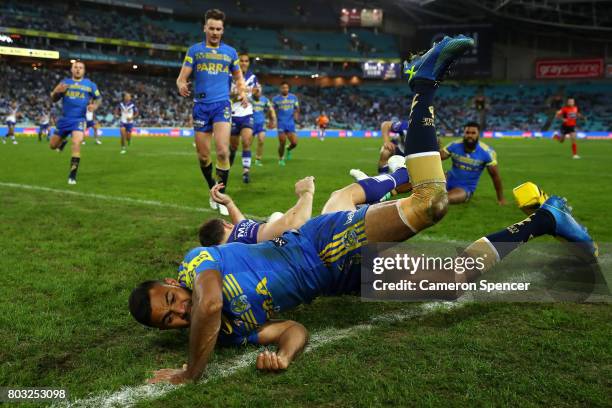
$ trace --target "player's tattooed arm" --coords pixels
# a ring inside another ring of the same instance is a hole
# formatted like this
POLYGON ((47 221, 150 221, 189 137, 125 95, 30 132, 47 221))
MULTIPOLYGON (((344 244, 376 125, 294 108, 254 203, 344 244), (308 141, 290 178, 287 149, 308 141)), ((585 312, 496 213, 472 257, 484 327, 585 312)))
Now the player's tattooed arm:
POLYGON ((60 82, 53 90, 51 93, 51 98, 53 102, 57 102, 60 98, 61 99, 68 88, 67 84, 63 82, 60 82))
POLYGON ((222 296, 222 280, 220 272, 216 270, 206 270, 198 274, 194 284, 189 346, 189 357, 188 364, 180 369, 164 369, 155 371, 154 378, 147 381, 151 383, 166 382, 176 384, 197 381, 201 376, 205 369, 216 343, 221 323, 221 316, 223 303, 222 296))
POLYGON ((295 192, 298 197, 298 201, 293 207, 288 210, 278 219, 273 222, 262 224, 259 229, 257 236, 257 241, 261 242, 273 239, 278 237, 290 230, 299 228, 311 218, 314 193, 315 192, 314 177, 310 176, 298 181, 295 186, 295 192))
POLYGON ((219 183, 211 188, 210 193, 211 198, 217 203, 222 204, 226 206, 228 210, 230 218, 235 225, 246 218, 234 202, 229 195, 219 192, 225 187, 223 183, 219 183))
POLYGON ((278 350, 275 352, 266 351, 259 354, 256 361, 256 366, 258 370, 274 372, 287 369, 290 364, 299 354, 304 348, 308 340, 308 332, 304 326, 297 322, 288 320, 282 321, 270 321, 263 326, 258 333, 258 337, 259 343, 263 345, 274 344, 278 344, 278 350))
POLYGON ((488 166, 487 169, 494 185, 496 191, 497 199, 499 205, 506 205, 505 195, 504 197, 503 187, 499 170, 497 164, 492 166, 488 166))

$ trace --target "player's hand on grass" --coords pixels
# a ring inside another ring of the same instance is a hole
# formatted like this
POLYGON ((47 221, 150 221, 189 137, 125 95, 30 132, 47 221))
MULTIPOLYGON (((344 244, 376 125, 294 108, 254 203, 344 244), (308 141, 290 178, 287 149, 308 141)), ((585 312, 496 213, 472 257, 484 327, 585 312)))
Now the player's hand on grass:
POLYGON ((287 369, 289 365, 289 361, 285 358, 279 355, 275 352, 271 352, 267 350, 258 355, 256 363, 256 366, 258 370, 270 372, 278 372, 287 369))
POLYGON ((314 196, 315 190, 314 177, 312 176, 308 176, 296 182, 295 187, 295 192, 297 196, 301 196, 305 193, 312 193, 314 196))
POLYGON ((178 369, 163 369, 157 370, 153 372, 153 378, 148 379, 146 383, 153 384, 160 383, 181 384, 185 383, 190 382, 186 375, 187 368, 187 364, 184 364, 182 368, 178 369))
POLYGON ((185 97, 189 96, 191 92, 190 93, 189 87, 190 83, 188 82, 182 82, 178 84, 178 90, 180 95, 184 97, 185 97))
POLYGON ((504 206, 508 203, 507 202, 505 198, 500 198, 502 199, 498 199, 498 205, 503 206, 504 206))
POLYGON ((228 195, 220 192, 220 190, 224 188, 225 187, 223 183, 219 183, 217 184, 211 188, 210 193, 211 198, 216 202, 220 204, 226 205, 226 206, 230 204, 232 201, 231 197, 228 195))

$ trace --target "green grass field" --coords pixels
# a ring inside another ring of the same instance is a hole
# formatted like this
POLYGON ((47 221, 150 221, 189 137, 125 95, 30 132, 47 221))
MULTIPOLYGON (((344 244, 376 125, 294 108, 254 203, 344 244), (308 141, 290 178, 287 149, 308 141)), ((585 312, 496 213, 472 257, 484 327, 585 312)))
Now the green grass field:
MULTIPOLYGON (((256 347, 217 350, 208 376, 202 383, 172 389, 141 387, 153 369, 181 366, 186 360, 188 334, 145 329, 131 320, 126 303, 131 289, 142 280, 172 276, 187 250, 197 245, 196 226, 209 216, 207 193, 190 139, 135 139, 128 155, 119 155, 118 139, 104 140, 103 146, 84 145, 77 186, 66 185, 70 152, 55 153, 32 138, 19 138, 20 145, 0 145, 0 249, 1 292, 0 303, 0 386, 56 387, 67 389, 79 406, 118 406, 133 404, 140 407, 231 406, 332 406, 337 407, 402 406, 611 406, 612 382, 612 307, 608 304, 535 303, 526 304, 476 303, 433 309, 414 303, 372 303, 349 297, 321 299, 282 316, 302 322, 313 335, 311 349, 295 361, 288 371, 278 375, 260 374, 254 369, 256 347), (141 395, 151 389, 158 393, 147 399, 141 395)), ((498 207, 490 178, 485 174, 471 203, 452 207, 444 220, 420 237, 471 241, 519 220, 523 216, 513 203, 511 188, 531 179, 549 192, 567 196, 579 218, 599 242, 612 242, 610 203, 612 196, 612 142, 588 141, 580 143, 581 160, 570 160, 570 146, 543 140, 494 140, 509 206, 498 207)), ((293 181, 308 175, 316 176, 315 214, 332 191, 351 182, 347 171, 354 166, 374 173, 380 141, 351 139, 303 140, 288 165, 280 169, 275 160, 276 141, 267 139, 265 167, 253 169, 251 185, 241 184, 238 158, 227 190, 246 214, 263 217, 293 205, 293 181)))

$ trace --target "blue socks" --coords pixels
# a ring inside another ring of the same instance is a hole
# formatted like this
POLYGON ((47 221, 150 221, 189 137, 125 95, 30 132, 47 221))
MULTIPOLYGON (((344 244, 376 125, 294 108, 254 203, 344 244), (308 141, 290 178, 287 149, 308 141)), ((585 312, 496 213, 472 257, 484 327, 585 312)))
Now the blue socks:
POLYGON ((437 83, 433 81, 423 80, 415 80, 414 89, 415 95, 412 102, 411 112, 409 118, 407 135, 409 135, 404 142, 406 155, 425 152, 435 152, 439 150, 434 121, 435 117, 433 103, 437 83))
POLYGON ((377 202, 389 192, 398 186, 407 183, 409 179, 408 173, 406 168, 402 167, 391 174, 382 174, 378 176, 364 179, 357 182, 364 190, 366 197, 366 203, 373 203, 377 202))

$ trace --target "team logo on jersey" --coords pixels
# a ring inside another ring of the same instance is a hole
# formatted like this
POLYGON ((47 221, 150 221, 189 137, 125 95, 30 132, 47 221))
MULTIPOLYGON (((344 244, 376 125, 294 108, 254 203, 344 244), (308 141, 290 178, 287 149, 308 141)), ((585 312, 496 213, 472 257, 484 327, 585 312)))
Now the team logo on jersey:
POLYGON ((241 314, 245 312, 250 309, 251 306, 249 302, 246 294, 243 294, 233 298, 230 302, 230 308, 234 314, 241 314))
POLYGON ((344 225, 348 225, 349 224, 353 221, 353 216, 354 218, 355 211, 351 211, 347 216, 347 219, 344 225))
POLYGON ((278 237, 272 240, 272 241, 275 246, 280 247, 281 247, 287 244, 287 240, 281 237, 278 237))
POLYGON ((343 245, 346 247, 351 248, 357 244, 358 240, 357 232, 353 229, 349 229, 345 234, 342 239, 343 239, 343 245))

